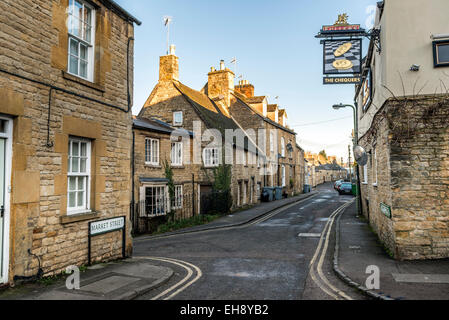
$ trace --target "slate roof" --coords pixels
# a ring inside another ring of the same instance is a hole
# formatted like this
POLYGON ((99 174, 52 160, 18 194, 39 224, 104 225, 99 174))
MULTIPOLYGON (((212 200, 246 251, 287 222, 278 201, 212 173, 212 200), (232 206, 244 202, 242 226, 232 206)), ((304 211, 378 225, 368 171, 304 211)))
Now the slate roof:
MULTIPOLYGON (((156 119, 150 119, 139 117, 141 118, 133 118, 133 128, 139 129, 156 132, 167 134, 171 134, 174 131, 179 129, 175 128, 164 122, 160 120, 156 119)), ((188 131, 189 135, 193 137, 193 133, 188 131)))
POLYGON ((129 20, 137 24, 137 25, 141 25, 143 23, 140 21, 124 9, 118 4, 115 1, 111 0, 104 0, 110 5, 110 9, 125 17, 129 20))

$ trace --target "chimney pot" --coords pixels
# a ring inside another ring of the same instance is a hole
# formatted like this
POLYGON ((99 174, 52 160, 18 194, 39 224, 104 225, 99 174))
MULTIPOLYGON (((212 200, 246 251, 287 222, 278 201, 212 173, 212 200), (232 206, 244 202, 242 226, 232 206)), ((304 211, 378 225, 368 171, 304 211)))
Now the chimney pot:
POLYGON ((221 60, 220 63, 220 70, 225 70, 225 65, 224 60, 221 60))
POLYGON ((176 47, 173 43, 172 45, 170 45, 169 51, 169 55, 175 55, 175 51, 176 47))

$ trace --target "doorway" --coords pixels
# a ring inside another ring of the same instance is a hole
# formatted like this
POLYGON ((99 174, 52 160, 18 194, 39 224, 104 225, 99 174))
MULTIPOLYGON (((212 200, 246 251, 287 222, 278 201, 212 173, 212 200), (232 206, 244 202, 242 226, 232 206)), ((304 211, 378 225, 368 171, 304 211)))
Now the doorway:
POLYGON ((12 146, 12 120, 8 118, 0 117, 0 284, 6 283, 8 279, 9 259, 9 239, 10 209, 10 181, 12 146))

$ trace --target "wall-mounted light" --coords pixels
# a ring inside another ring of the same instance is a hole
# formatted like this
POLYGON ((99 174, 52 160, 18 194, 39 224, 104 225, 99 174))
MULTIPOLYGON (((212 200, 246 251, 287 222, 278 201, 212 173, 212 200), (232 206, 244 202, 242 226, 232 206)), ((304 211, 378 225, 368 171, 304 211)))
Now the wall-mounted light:
POLYGON ((417 72, 420 70, 420 65, 413 64, 410 69, 410 71, 417 72))

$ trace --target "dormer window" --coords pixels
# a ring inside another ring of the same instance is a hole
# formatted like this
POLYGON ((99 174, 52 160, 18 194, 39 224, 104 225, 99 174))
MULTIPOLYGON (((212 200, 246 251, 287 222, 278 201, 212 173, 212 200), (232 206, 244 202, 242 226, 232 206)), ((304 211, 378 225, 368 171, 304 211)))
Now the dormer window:
POLYGON ((181 111, 177 112, 174 112, 173 115, 173 126, 182 126, 183 124, 183 112, 181 111))
POLYGON ((68 31, 69 35, 68 40, 68 72, 71 74, 92 82, 93 82, 94 67, 95 19, 95 9, 83 1, 77 0, 69 0, 68 17, 68 31))

